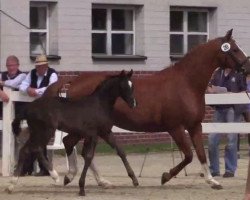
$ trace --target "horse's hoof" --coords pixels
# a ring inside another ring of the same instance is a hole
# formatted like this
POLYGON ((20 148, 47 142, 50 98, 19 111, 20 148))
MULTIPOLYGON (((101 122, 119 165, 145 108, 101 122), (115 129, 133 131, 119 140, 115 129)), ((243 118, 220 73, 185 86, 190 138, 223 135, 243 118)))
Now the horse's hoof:
POLYGON ((85 196, 85 191, 84 190, 80 190, 79 195, 80 196, 85 196))
POLYGON ((162 185, 169 181, 171 178, 171 177, 170 173, 166 172, 165 171, 162 175, 161 182, 162 185))
POLYGON ((139 184, 138 180, 134 180, 133 183, 133 184, 136 188, 139 184))
POLYGON ((70 183, 70 179, 65 175, 64 180, 64 186, 65 186, 70 183))
POLYGON ((224 188, 220 185, 212 185, 211 187, 212 189, 219 190, 223 189, 224 188))
POLYGON ((98 186, 100 186, 105 189, 110 189, 115 187, 111 182, 105 179, 101 179, 98 183, 98 186))

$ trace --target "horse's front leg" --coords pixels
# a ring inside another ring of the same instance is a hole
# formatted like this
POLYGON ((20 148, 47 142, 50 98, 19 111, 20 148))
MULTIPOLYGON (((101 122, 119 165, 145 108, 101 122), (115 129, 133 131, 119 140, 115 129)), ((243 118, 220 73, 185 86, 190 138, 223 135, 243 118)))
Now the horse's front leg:
POLYGON ((97 137, 92 137, 90 138, 86 138, 84 142, 84 145, 82 151, 82 155, 85 161, 84 167, 79 180, 79 189, 80 187, 79 195, 81 196, 85 196, 85 184, 86 174, 89 167, 92 161, 94 154, 95 149, 97 142, 97 137))
POLYGON ((163 184, 167 182, 173 177, 177 175, 185 166, 192 162, 193 156, 193 154, 188 140, 185 134, 185 131, 183 127, 179 127, 169 131, 169 132, 173 139, 177 145, 180 151, 183 152, 184 156, 184 159, 176 166, 169 171, 169 174, 168 172, 164 172, 162 175, 161 184, 163 184))
POLYGON ((203 143, 202 132, 202 127, 200 123, 198 124, 192 128, 188 129, 189 135, 190 133, 191 140, 193 144, 198 158, 201 164, 205 177, 207 183, 212 185, 211 187, 214 189, 222 189, 222 187, 219 182, 214 179, 211 174, 208 166, 205 152, 203 143))
POLYGON ((111 188, 115 187, 114 186, 111 182, 103 178, 100 174, 100 173, 95 164, 94 159, 93 159, 90 165, 90 168, 93 173, 94 176, 96 181, 97 181, 98 185, 106 189, 111 188))
POLYGON ((20 149, 18 161, 16 167, 14 171, 14 174, 11 181, 10 180, 10 184, 6 189, 6 190, 8 193, 12 193, 14 189, 14 187, 17 183, 20 175, 22 171, 24 163, 28 156, 31 154, 29 144, 28 144, 29 142, 27 141, 24 146, 20 149))
POLYGON ((127 171, 129 177, 132 179, 133 183, 134 186, 138 186, 139 184, 137 179, 126 157, 126 155, 122 148, 118 145, 117 144, 115 140, 114 136, 112 132, 111 132, 107 134, 103 134, 99 136, 105 141, 113 148, 117 151, 117 153, 122 160, 127 171))
POLYGON ((74 149, 74 147, 78 142, 80 139, 81 138, 72 134, 69 134, 63 138, 63 141, 65 148, 66 151, 69 168, 68 173, 64 178, 64 185, 70 184, 69 183, 73 180, 76 175, 78 170, 77 167, 77 153, 74 149))

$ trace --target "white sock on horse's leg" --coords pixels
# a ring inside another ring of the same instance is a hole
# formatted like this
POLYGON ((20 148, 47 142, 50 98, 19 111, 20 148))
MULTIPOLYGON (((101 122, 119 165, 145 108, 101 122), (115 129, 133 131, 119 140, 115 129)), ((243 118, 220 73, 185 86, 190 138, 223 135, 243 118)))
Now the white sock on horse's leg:
POLYGON ((94 160, 95 159, 93 159, 90 165, 90 168, 94 176, 95 180, 96 180, 98 185, 103 187, 104 188, 112 188, 113 186, 113 184, 109 181, 100 176, 100 174, 95 165, 94 160))
POLYGON ((77 168, 77 153, 75 149, 75 147, 72 152, 69 156, 67 156, 68 161, 69 169, 67 176, 68 177, 70 182, 72 181, 77 173, 78 169, 77 168))
POLYGON ((19 177, 15 176, 11 178, 13 179, 10 181, 10 185, 6 188, 6 190, 8 193, 12 193, 14 189, 14 187, 18 182, 19 177))
MULTIPOLYGON (((220 186, 221 188, 221 184, 213 178, 211 174, 208 166, 206 162, 205 164, 200 165, 202 166, 202 169, 204 173, 205 180, 207 183, 212 185, 213 188, 213 186, 215 187, 220 186)), ((218 187, 217 189, 219 189, 218 187)))
POLYGON ((52 169, 53 170, 49 171, 50 175, 57 184, 58 182, 59 184, 60 180, 59 176, 56 170, 52 169))

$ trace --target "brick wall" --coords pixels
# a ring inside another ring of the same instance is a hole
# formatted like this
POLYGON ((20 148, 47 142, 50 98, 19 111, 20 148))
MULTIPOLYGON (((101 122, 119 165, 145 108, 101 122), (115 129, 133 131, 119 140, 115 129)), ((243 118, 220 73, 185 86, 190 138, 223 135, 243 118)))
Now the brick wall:
MULTIPOLYGON (((170 135, 167 133, 115 133, 115 136, 118 142, 125 145, 130 144, 149 144, 166 143, 170 142, 170 135)), ((64 77, 75 77, 81 74, 82 73, 93 73, 90 71, 86 72, 78 71, 71 72, 61 71, 63 72, 59 72, 59 76, 64 77)), ((210 106, 206 106, 206 110, 205 115, 204 122, 208 122, 212 120, 214 110, 210 106)), ((146 76, 151 74, 155 72, 153 71, 135 71, 133 76, 146 76)), ((111 74, 109 73, 115 74, 120 72, 118 71, 111 71, 113 72, 107 71, 102 71, 102 72, 111 74)))

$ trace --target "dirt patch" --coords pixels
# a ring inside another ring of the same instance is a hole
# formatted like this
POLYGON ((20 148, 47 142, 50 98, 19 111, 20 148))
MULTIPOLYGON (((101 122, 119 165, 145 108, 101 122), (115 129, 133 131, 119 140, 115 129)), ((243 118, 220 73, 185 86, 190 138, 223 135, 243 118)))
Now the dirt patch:
MULTIPOLYGON (((201 167, 196 157, 193 161, 187 168, 187 176, 182 172, 175 178, 163 186, 160 185, 161 174, 173 167, 173 161, 170 153, 150 153, 147 158, 141 177, 138 178, 140 185, 136 188, 132 186, 132 182, 127 175, 124 167, 119 157, 115 155, 96 155, 95 159, 100 171, 104 177, 117 186, 113 189, 105 189, 98 187, 91 173, 89 171, 86 182, 86 200, 136 200, 186 200, 238 200, 243 199, 246 181, 248 164, 248 157, 245 153, 239 160, 239 166, 237 172, 236 177, 227 179, 220 177, 216 178, 223 186, 223 190, 213 190, 206 184, 203 178, 199 177, 201 167)), ((66 164, 65 157, 59 156, 54 156, 54 163, 55 169, 60 173, 61 183, 56 186, 50 177, 21 177, 17 185, 13 194, 8 194, 4 191, 10 181, 10 177, 0 177, 0 200, 7 200, 21 199, 25 200, 38 200, 51 199, 55 200, 76 199, 82 199, 82 197, 78 197, 78 183, 80 172, 71 184, 65 187, 62 184, 63 177, 66 171, 66 164)), ((145 155, 137 154, 129 154, 128 159, 137 176, 139 175, 143 161, 145 155)), ((181 160, 178 152, 175 152, 175 161, 176 165, 181 160)), ((78 157, 79 172, 83 166, 83 159, 78 157)), ((224 161, 221 157, 221 173, 224 173, 224 161)))

